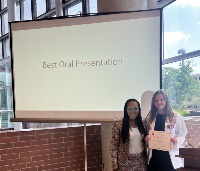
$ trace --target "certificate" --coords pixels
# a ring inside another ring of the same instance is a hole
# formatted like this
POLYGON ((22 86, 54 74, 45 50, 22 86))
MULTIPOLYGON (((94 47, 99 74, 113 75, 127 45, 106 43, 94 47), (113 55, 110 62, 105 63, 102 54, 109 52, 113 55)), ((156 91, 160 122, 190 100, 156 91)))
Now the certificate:
POLYGON ((171 151, 171 140, 172 136, 171 132, 167 132, 159 131, 150 130, 149 133, 149 148, 154 149, 165 151, 171 151))

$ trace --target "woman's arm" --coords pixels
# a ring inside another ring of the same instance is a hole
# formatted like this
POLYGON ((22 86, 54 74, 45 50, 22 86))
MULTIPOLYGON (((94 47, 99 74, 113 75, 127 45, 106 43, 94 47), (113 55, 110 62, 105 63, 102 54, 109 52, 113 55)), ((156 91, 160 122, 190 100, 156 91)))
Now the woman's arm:
POLYGON ((148 145, 149 141, 149 134, 148 136, 149 132, 149 115, 147 115, 146 118, 143 119, 143 124, 145 129, 147 133, 147 135, 145 137, 145 141, 148 145))

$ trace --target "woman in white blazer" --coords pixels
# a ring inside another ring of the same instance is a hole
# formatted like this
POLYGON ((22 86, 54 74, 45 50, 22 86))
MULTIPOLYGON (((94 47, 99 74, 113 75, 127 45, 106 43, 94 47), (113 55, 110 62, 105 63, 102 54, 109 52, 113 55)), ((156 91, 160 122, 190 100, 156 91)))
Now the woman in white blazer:
MULTIPOLYGON (((183 144, 187 131, 185 124, 180 114, 174 112, 170 104, 168 97, 164 91, 163 90, 159 90, 154 93, 154 94, 152 98, 151 107, 151 109, 145 120, 146 124, 146 127, 147 131, 152 130, 169 132, 173 133, 172 134, 171 142, 172 148, 171 152, 152 149, 148 148, 148 171, 176 171, 177 169, 178 168, 183 167, 183 162, 181 158, 175 156, 179 154, 179 149, 183 144)), ((145 140, 148 145, 149 141, 149 136, 146 136, 145 140)))

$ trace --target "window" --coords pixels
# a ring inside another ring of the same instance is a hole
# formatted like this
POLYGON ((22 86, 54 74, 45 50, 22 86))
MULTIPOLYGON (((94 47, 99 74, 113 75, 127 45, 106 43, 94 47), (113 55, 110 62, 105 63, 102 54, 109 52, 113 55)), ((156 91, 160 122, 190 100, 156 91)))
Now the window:
POLYGON ((11 70, 10 63, 6 64, 0 65, 0 127, 3 128, 9 128, 13 127, 13 124, 10 122, 9 121, 13 116, 13 108, 12 103, 13 105, 12 96, 11 78, 11 70))
POLYGON ((51 10, 55 8, 55 0, 50 0, 49 5, 49 10, 51 10))
POLYGON ((36 0, 36 5, 37 17, 45 13, 46 13, 46 0, 36 0))
POLYGON ((97 0, 89 0, 90 13, 97 13, 97 0))
POLYGON ((162 88, 168 93, 169 97, 172 102, 173 108, 177 110, 185 110, 194 111, 199 111, 200 109, 199 105, 200 101, 200 81, 198 81, 198 76, 200 73, 200 42, 197 40, 200 36, 199 27, 200 29, 200 5, 199 1, 193 0, 187 1, 177 0, 163 9, 164 16, 164 60, 162 80, 162 88), (168 60, 171 63, 164 63, 168 60))
POLYGON ((162 80, 163 86, 162 88, 166 91, 171 101, 172 105, 175 110, 183 110, 191 109, 191 106, 196 106, 194 105, 199 104, 198 101, 200 102, 200 83, 197 79, 196 74, 200 73, 199 72, 200 64, 200 56, 198 57, 193 58, 186 60, 184 60, 164 65, 163 66, 162 80))
POLYGON ((1 5, 0 22, 0 59, 2 59, 6 57, 10 56, 9 42, 8 38, 9 40, 8 30, 9 32, 8 27, 8 18, 7 5, 7 1, 3 0, 1 0, 1 5))
POLYGON ((64 10, 64 14, 65 16, 70 15, 79 15, 85 13, 97 13, 97 0, 88 0, 84 1, 80 0, 65 0, 63 6, 64 10))
POLYGON ((3 30, 2 28, 3 35, 7 34, 8 32, 8 13, 6 12, 4 12, 2 16, 2 24, 3 30))
POLYGON ((5 57, 10 57, 10 45, 9 38, 5 39, 5 44, 4 53, 5 57))
POLYGON ((24 12, 23 16, 24 20, 32 20, 32 16, 31 5, 31 0, 25 0, 24 3, 23 9, 24 7, 24 12))
POLYGON ((2 41, 0 41, 0 59, 4 58, 3 57, 2 50, 2 41))
POLYGON ((1 18, 3 17, 0 17, 0 36, 2 36, 2 27, 1 18))
POLYGON ((179 55, 178 52, 180 49, 184 49, 186 54, 187 53, 192 52, 200 49, 200 41, 198 40, 200 36, 200 22, 199 17, 200 19, 200 2, 195 0, 184 1, 182 0, 177 0, 163 9, 164 16, 164 59, 170 58, 179 55))
POLYGON ((15 19, 17 20, 15 21, 20 21, 21 20, 20 13, 20 4, 18 0, 16 7, 16 14, 14 15, 16 15, 15 19))
POLYGON ((2 10, 7 7, 7 0, 1 0, 1 10, 2 10))
POLYGON ((83 13, 82 12, 82 3, 79 3, 75 5, 71 7, 70 7, 67 9, 65 10, 68 10, 68 15, 75 15, 83 13))
MULTIPOLYGON (((1 0, 0 23, 0 78, 0 128, 12 128, 14 124, 10 122, 10 118, 14 117, 13 116, 13 100, 12 85, 10 59, 10 47, 8 23, 7 1, 8 0, 1 0)), ((40 15, 40 18, 51 17, 55 16, 55 0, 39 0, 35 1, 29 0, 17 0, 16 3, 15 19, 18 21, 23 20, 32 20, 32 18, 37 19, 40 15)))

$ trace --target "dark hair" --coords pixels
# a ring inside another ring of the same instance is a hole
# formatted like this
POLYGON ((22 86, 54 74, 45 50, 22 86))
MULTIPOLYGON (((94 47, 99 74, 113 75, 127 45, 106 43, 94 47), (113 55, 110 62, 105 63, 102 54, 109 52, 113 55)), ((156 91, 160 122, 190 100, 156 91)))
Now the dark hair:
POLYGON ((169 99, 166 93, 162 90, 157 90, 154 94, 152 98, 151 105, 151 109, 149 114, 150 116, 150 122, 153 123, 151 122, 155 119, 157 112, 157 107, 155 105, 155 99, 157 95, 161 94, 164 98, 166 102, 166 106, 164 108, 164 113, 170 120, 171 121, 174 115, 172 107, 171 107, 169 99))
POLYGON ((129 102, 133 101, 137 103, 138 104, 139 112, 138 116, 136 118, 136 122, 138 126, 138 129, 141 134, 144 134, 144 138, 147 134, 142 121, 141 112, 140 103, 135 99, 130 99, 128 100, 127 100, 124 106, 124 114, 121 133, 122 142, 125 143, 126 143, 126 142, 130 136, 129 131, 130 127, 129 118, 127 111, 127 106, 129 102))

